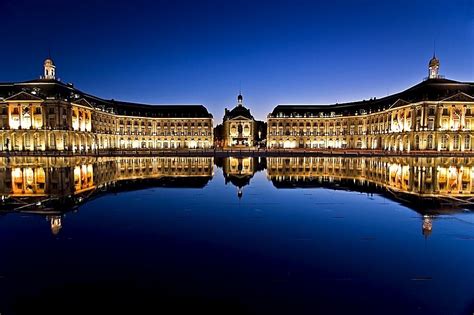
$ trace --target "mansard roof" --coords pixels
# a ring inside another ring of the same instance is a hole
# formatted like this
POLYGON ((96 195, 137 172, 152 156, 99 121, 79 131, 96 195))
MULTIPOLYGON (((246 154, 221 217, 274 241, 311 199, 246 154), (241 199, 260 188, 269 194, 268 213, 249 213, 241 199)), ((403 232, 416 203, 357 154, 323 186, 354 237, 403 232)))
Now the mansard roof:
POLYGON ((248 119, 253 120, 254 118, 251 114, 249 109, 241 105, 237 105, 236 107, 229 111, 226 110, 226 112, 224 116, 224 121, 238 117, 243 117, 248 119))
POLYGON ((30 97, 34 96, 40 99, 47 100, 57 100, 69 102, 109 110, 121 115, 148 117, 212 118, 212 116, 203 105, 152 105, 102 99, 102 98, 85 93, 77 89, 71 84, 66 84, 57 80, 52 80, 39 79, 24 82, 8 83, 0 83, 0 99, 7 99, 21 93, 21 97, 30 97))
POLYGON ((314 116, 319 116, 321 113, 326 114, 333 113, 337 115, 352 115, 363 112, 372 112, 400 106, 410 103, 426 101, 442 101, 461 93, 468 96, 474 96, 474 82, 461 82, 440 78, 426 80, 404 91, 384 97, 379 99, 375 98, 373 99, 347 103, 320 105, 277 105, 269 117, 314 116))
POLYGON ((167 117, 198 118, 212 118, 212 116, 203 105, 151 105, 134 103, 111 100, 117 113, 121 115, 139 116, 152 117, 161 117, 165 118, 167 117))

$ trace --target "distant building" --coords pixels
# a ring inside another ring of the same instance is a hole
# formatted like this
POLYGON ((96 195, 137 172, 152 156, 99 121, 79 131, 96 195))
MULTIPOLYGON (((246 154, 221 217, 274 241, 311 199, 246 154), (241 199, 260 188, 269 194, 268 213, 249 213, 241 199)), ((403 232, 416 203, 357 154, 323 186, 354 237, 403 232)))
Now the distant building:
POLYGON ((472 151, 474 147, 473 139, 474 133, 474 82, 459 82, 442 78, 439 74, 440 61, 434 56, 429 62, 428 79, 402 92, 378 99, 374 98, 356 102, 327 105, 279 105, 268 115, 267 138, 267 148, 340 149, 366 149, 400 151, 426 150, 439 151, 472 151))
POLYGON ((243 106, 243 97, 240 93, 237 99, 239 104, 231 110, 225 109, 225 114, 223 120, 223 146, 226 147, 242 148, 247 147, 253 147, 256 145, 258 134, 257 123, 253 116, 251 115, 250 110, 243 106))
POLYGON ((154 150, 188 148, 209 148, 213 146, 213 117, 203 105, 147 105, 103 99, 80 91, 71 84, 65 84, 56 79, 56 67, 49 57, 44 63, 44 74, 40 79, 15 83, 0 83, 0 150, 21 151, 43 151, 48 150, 61 151, 84 152, 119 149, 139 149, 154 150))

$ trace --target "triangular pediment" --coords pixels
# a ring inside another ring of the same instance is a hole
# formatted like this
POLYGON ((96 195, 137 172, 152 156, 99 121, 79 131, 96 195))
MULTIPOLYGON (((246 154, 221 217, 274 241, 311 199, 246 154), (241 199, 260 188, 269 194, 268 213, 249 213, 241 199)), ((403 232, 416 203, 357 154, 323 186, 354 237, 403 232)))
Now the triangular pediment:
POLYGON ((397 101, 392 104, 389 108, 391 108, 403 106, 408 104, 410 103, 402 99, 398 99, 397 101))
POLYGON ((467 94, 463 92, 460 92, 441 101, 458 101, 462 102, 465 101, 472 102, 474 101, 474 97, 467 94))
POLYGON ((92 107, 91 103, 86 100, 87 99, 82 98, 81 99, 71 102, 74 104, 83 106, 87 107, 92 108, 92 107))
POLYGON ((238 115, 240 116, 233 117, 228 120, 247 120, 251 121, 253 119, 247 118, 249 117, 242 116, 238 115))
POLYGON ((4 100, 7 101, 42 101, 44 100, 32 94, 23 91, 9 97, 4 100))

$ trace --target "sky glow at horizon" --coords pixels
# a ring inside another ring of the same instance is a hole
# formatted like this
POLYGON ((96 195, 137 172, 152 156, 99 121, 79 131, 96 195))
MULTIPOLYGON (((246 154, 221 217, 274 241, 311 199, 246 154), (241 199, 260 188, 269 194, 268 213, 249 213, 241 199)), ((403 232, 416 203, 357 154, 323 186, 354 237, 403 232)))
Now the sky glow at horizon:
POLYGON ((256 118, 262 120, 278 104, 314 104, 339 103, 381 97, 401 91, 422 81, 428 74, 428 62, 433 54, 433 42, 436 41, 436 54, 441 63, 440 73, 450 79, 461 81, 474 81, 474 0, 444 1, 308 1, 121 1, 44 1, 4 0, 0 4, 3 20, 1 33, 5 46, 0 53, 2 64, 0 82, 23 81, 38 78, 42 73, 42 64, 49 51, 57 67, 57 76, 64 82, 71 82, 80 90, 103 98, 155 104, 204 104, 214 116, 215 123, 221 122, 225 109, 235 107, 241 85, 245 104, 256 118))

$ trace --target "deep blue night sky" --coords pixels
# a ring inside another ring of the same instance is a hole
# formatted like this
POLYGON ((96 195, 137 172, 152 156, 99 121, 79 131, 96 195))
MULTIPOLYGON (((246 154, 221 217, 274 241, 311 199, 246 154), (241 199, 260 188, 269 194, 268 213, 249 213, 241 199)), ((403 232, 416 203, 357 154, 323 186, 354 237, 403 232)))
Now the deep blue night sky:
POLYGON ((436 41, 436 53, 441 62, 441 75, 460 81, 473 81, 474 67, 474 0, 420 1, 282 1, 121 1, 45 1, 0 0, 1 20, 0 34, 2 39, 0 81, 21 81, 38 77, 42 72, 42 63, 50 49, 60 80, 74 83, 79 89, 101 97, 156 104, 175 103, 179 104, 202 103, 214 114, 215 122, 221 121, 225 107, 233 107, 241 84, 245 102, 257 118, 262 119, 279 103, 332 103, 379 97, 402 90, 420 81, 427 76, 427 64, 433 53, 433 42, 436 41))

